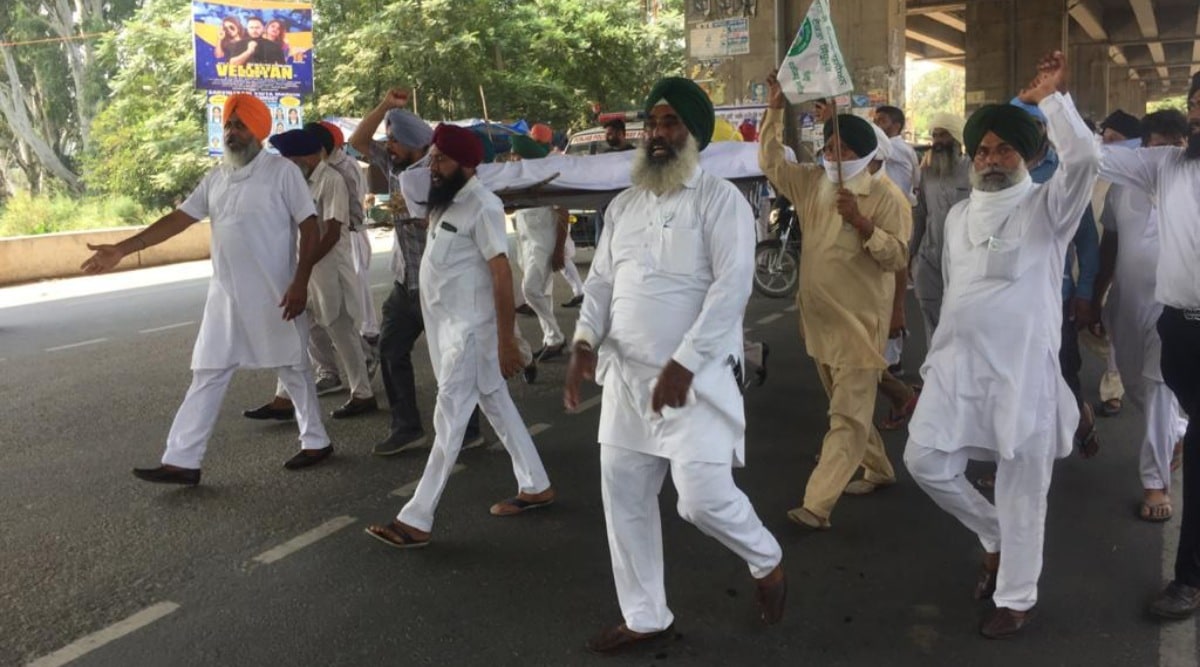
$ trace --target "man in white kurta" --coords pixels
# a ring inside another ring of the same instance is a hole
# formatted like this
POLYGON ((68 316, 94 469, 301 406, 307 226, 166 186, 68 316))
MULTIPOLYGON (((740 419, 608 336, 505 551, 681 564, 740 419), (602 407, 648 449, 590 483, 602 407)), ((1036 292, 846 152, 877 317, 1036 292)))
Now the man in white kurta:
POLYGON ((997 608, 980 627, 983 636, 998 638, 1014 635, 1032 618, 1041 566, 1046 500, 1055 458, 1069 455, 1079 409, 1055 362, 1061 334, 1061 280, 1066 249, 1090 199, 1099 161, 1098 145, 1069 98, 1058 91, 1065 76, 1066 60, 1057 52, 1041 62, 1038 79, 1024 95, 1047 115, 1050 138, 1059 149, 1061 167, 1045 185, 1034 186, 1023 163, 1036 149, 1039 134, 1029 114, 1009 105, 986 105, 973 114, 964 131, 968 154, 974 156, 973 189, 969 199, 953 207, 946 221, 943 260, 945 290, 940 322, 923 369, 924 390, 910 425, 905 463, 917 482, 937 504, 975 532, 987 555, 977 597, 991 596, 997 608), (989 503, 963 474, 969 459, 996 461, 995 504, 989 503))
MULTIPOLYGON (((351 391, 351 398, 331 414, 336 420, 376 411, 377 403, 374 396, 358 329, 363 309, 351 245, 353 233, 349 230, 350 196, 343 177, 330 167, 322 155, 318 136, 310 130, 293 130, 272 137, 271 142, 283 156, 294 161, 306 175, 322 231, 321 258, 313 268, 309 283, 309 308, 314 328, 323 330, 331 341, 340 367, 348 379, 351 391)), ((282 383, 277 389, 277 398, 286 395, 282 383)))
MULTIPOLYGON (((1103 310, 1103 322, 1112 342, 1112 353, 1126 389, 1141 410, 1143 438, 1139 460, 1139 470, 1144 496, 1139 515, 1148 521, 1165 521, 1173 516, 1169 493, 1173 452, 1188 426, 1174 395, 1163 380, 1161 368, 1161 341, 1155 327, 1164 307, 1155 299, 1156 275, 1149 267, 1157 266, 1160 251, 1157 215, 1151 195, 1137 188, 1118 184, 1108 188, 1100 221, 1104 229, 1101 258, 1108 258, 1104 251, 1111 243, 1116 245, 1115 266, 1102 265, 1102 277, 1113 276, 1113 283, 1103 310)), ((1173 134, 1146 131, 1139 142, 1146 146, 1177 145, 1183 142, 1187 133, 1186 119, 1178 111, 1158 112, 1177 117, 1173 134)), ((1111 150, 1120 150, 1123 146, 1116 142, 1111 150)), ((1151 125, 1158 121, 1146 118, 1151 125)))
POLYGON ((621 193, 608 207, 605 226, 588 276, 567 379, 566 404, 576 408, 580 379, 593 376, 603 387, 599 432, 602 492, 614 578, 624 622, 588 642, 589 649, 603 654, 666 634, 674 619, 666 601, 658 494, 669 471, 678 494, 678 514, 745 560, 758 583, 761 612, 768 623, 780 620, 785 589, 779 544, 763 526, 746 496, 734 484, 731 467, 743 465, 745 416, 737 377, 742 365, 742 320, 751 287, 755 225, 750 207, 735 186, 698 168, 697 141, 707 145, 713 122, 711 102, 692 81, 668 78, 653 89, 648 100, 647 139, 634 164, 633 187, 621 193), (677 182, 653 177, 673 170, 677 182))
POLYGON ((1156 274, 1155 297, 1164 306, 1157 327, 1161 342, 1161 369, 1164 381, 1174 393, 1189 420, 1183 446, 1183 508, 1173 581, 1151 602, 1150 612, 1167 619, 1186 619, 1200 609, 1200 441, 1200 261, 1200 227, 1197 223, 1197 213, 1200 209, 1200 78, 1194 76, 1188 97, 1188 115, 1190 130, 1187 148, 1162 147, 1131 150, 1105 149, 1101 177, 1151 195, 1158 212, 1160 248, 1156 274))
POLYGON ((551 290, 555 264, 563 261, 566 230, 565 212, 555 207, 538 207, 518 210, 514 215, 514 220, 523 273, 521 288, 526 302, 537 316, 543 334, 542 347, 534 356, 540 360, 552 358, 561 354, 566 339, 556 320, 551 290))
POLYGON ((435 130, 429 155, 432 186, 429 193, 428 239, 420 265, 420 299, 431 362, 438 385, 433 420, 435 438, 425 469, 413 496, 390 524, 369 526, 367 533, 399 549, 428 545, 436 508, 460 451, 469 418, 478 404, 512 459, 519 494, 490 508, 493 515, 508 516, 551 504, 555 495, 531 437, 509 393, 503 373, 512 376, 525 366, 513 332, 513 313, 503 203, 482 185, 474 173, 483 156, 482 143, 472 131, 443 123, 435 130), (449 201, 439 204, 436 200, 453 175, 466 179, 449 201))
POLYGON ((303 313, 318 235, 316 211, 301 170, 283 158, 261 150, 261 143, 270 131, 270 114, 264 103, 247 94, 231 95, 224 106, 226 162, 209 172, 180 207, 130 239, 111 246, 95 246, 96 254, 83 265, 86 272, 110 270, 124 255, 164 241, 201 219, 211 219, 213 273, 191 363, 193 381, 173 421, 160 468, 134 469, 134 474, 145 481, 194 485, 199 482, 201 463, 219 413, 220 405, 235 369, 273 369, 295 401, 302 451, 284 465, 290 469, 307 467, 326 459, 334 450, 320 420, 320 411, 306 353, 308 317, 303 313))

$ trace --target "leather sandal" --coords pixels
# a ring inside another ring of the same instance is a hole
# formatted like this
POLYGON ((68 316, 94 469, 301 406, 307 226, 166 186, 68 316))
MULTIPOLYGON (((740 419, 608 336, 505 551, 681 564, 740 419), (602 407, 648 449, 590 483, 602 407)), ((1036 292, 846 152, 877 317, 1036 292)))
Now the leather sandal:
POLYGON ((427 547, 431 541, 430 536, 422 539, 415 536, 408 527, 395 520, 386 525, 369 525, 364 532, 390 546, 402 549, 427 547))
POLYGON ((623 623, 605 629, 585 643, 585 648, 589 651, 600 654, 610 654, 653 643, 665 638, 673 632, 673 624, 660 631, 648 633, 639 633, 631 630, 623 623))

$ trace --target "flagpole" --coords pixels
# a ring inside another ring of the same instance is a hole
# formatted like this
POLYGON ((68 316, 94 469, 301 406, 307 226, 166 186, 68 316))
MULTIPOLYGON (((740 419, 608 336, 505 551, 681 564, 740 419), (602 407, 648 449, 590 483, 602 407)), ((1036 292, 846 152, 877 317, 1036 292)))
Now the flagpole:
POLYGON ((833 118, 833 134, 837 141, 835 148, 837 163, 837 168, 838 188, 843 187, 842 152, 842 141, 840 133, 840 124, 838 118, 839 115, 836 100, 836 96, 831 98, 832 102, 833 118))

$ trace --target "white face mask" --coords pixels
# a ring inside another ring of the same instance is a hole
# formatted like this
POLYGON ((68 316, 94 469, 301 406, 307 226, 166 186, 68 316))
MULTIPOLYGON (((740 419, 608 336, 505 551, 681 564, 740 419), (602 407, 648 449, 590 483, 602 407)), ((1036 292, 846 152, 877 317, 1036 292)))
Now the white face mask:
MULTIPOLYGON (((872 152, 864 157, 854 160, 844 160, 841 163, 842 177, 842 183, 847 182, 864 171, 875 158, 877 150, 872 152)), ((826 160, 823 164, 828 179, 837 186, 838 183, 838 162, 826 160)))

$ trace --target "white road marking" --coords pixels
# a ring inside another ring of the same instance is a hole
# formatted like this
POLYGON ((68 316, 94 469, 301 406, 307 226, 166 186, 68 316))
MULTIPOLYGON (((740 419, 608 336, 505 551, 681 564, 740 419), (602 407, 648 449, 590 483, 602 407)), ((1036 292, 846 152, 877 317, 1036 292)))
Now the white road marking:
POLYGON ((181 607, 173 602, 163 601, 142 610, 123 620, 97 632, 86 636, 54 652, 33 661, 26 667, 59 667, 80 658, 88 653, 154 622, 170 614, 181 607))
POLYGON ((799 308, 794 304, 783 309, 785 313, 786 312, 796 312, 799 308))
POLYGON ((764 317, 755 322, 759 325, 765 325, 775 321, 783 316, 781 313, 774 313, 764 317))
POLYGON ((275 547, 253 558, 253 561, 264 564, 270 564, 278 561, 354 523, 356 518, 348 516, 341 516, 330 520, 313 529, 275 547))
MULTIPOLYGON (((418 486, 420 479, 406 484, 393 491, 388 495, 400 497, 411 497, 418 486)), ((465 470, 467 466, 460 464, 456 464, 451 471, 452 475, 465 470)))
POLYGON ((551 424, 542 423, 538 423, 533 425, 528 428, 528 432, 531 437, 535 436, 548 430, 551 428, 551 424))
POLYGON ((379 289, 387 287, 392 283, 383 282, 385 283, 380 283, 372 284, 371 287, 373 289, 379 289))
POLYGON ((594 407, 600 403, 602 399, 602 394, 601 394, 581 402, 575 410, 568 412, 571 414, 580 414, 594 407))
POLYGON ((43 351, 48 352, 52 352, 59 351, 81 347, 100 343, 107 342, 108 338, 97 338, 99 339, 94 339, 71 344, 47 348, 43 351))
POLYGON ((141 334, 149 334, 183 327, 195 324, 195 321, 187 321, 154 328, 145 329, 138 332, 141 334))
MULTIPOLYGON (((1196 650, 1198 620, 1194 618, 1182 621, 1160 621, 1158 667, 1197 667, 1200 663, 1196 650)), ((1179 542, 1179 530, 1168 523, 1165 527, 1161 562, 1163 581, 1164 585, 1173 579, 1175 557, 1179 542)), ((1175 471, 1172 475, 1171 488, 1178 489, 1182 488, 1182 471, 1175 471)))
POLYGON ((743 332, 745 334, 746 334, 750 333, 753 329, 752 327, 744 327, 743 332))

